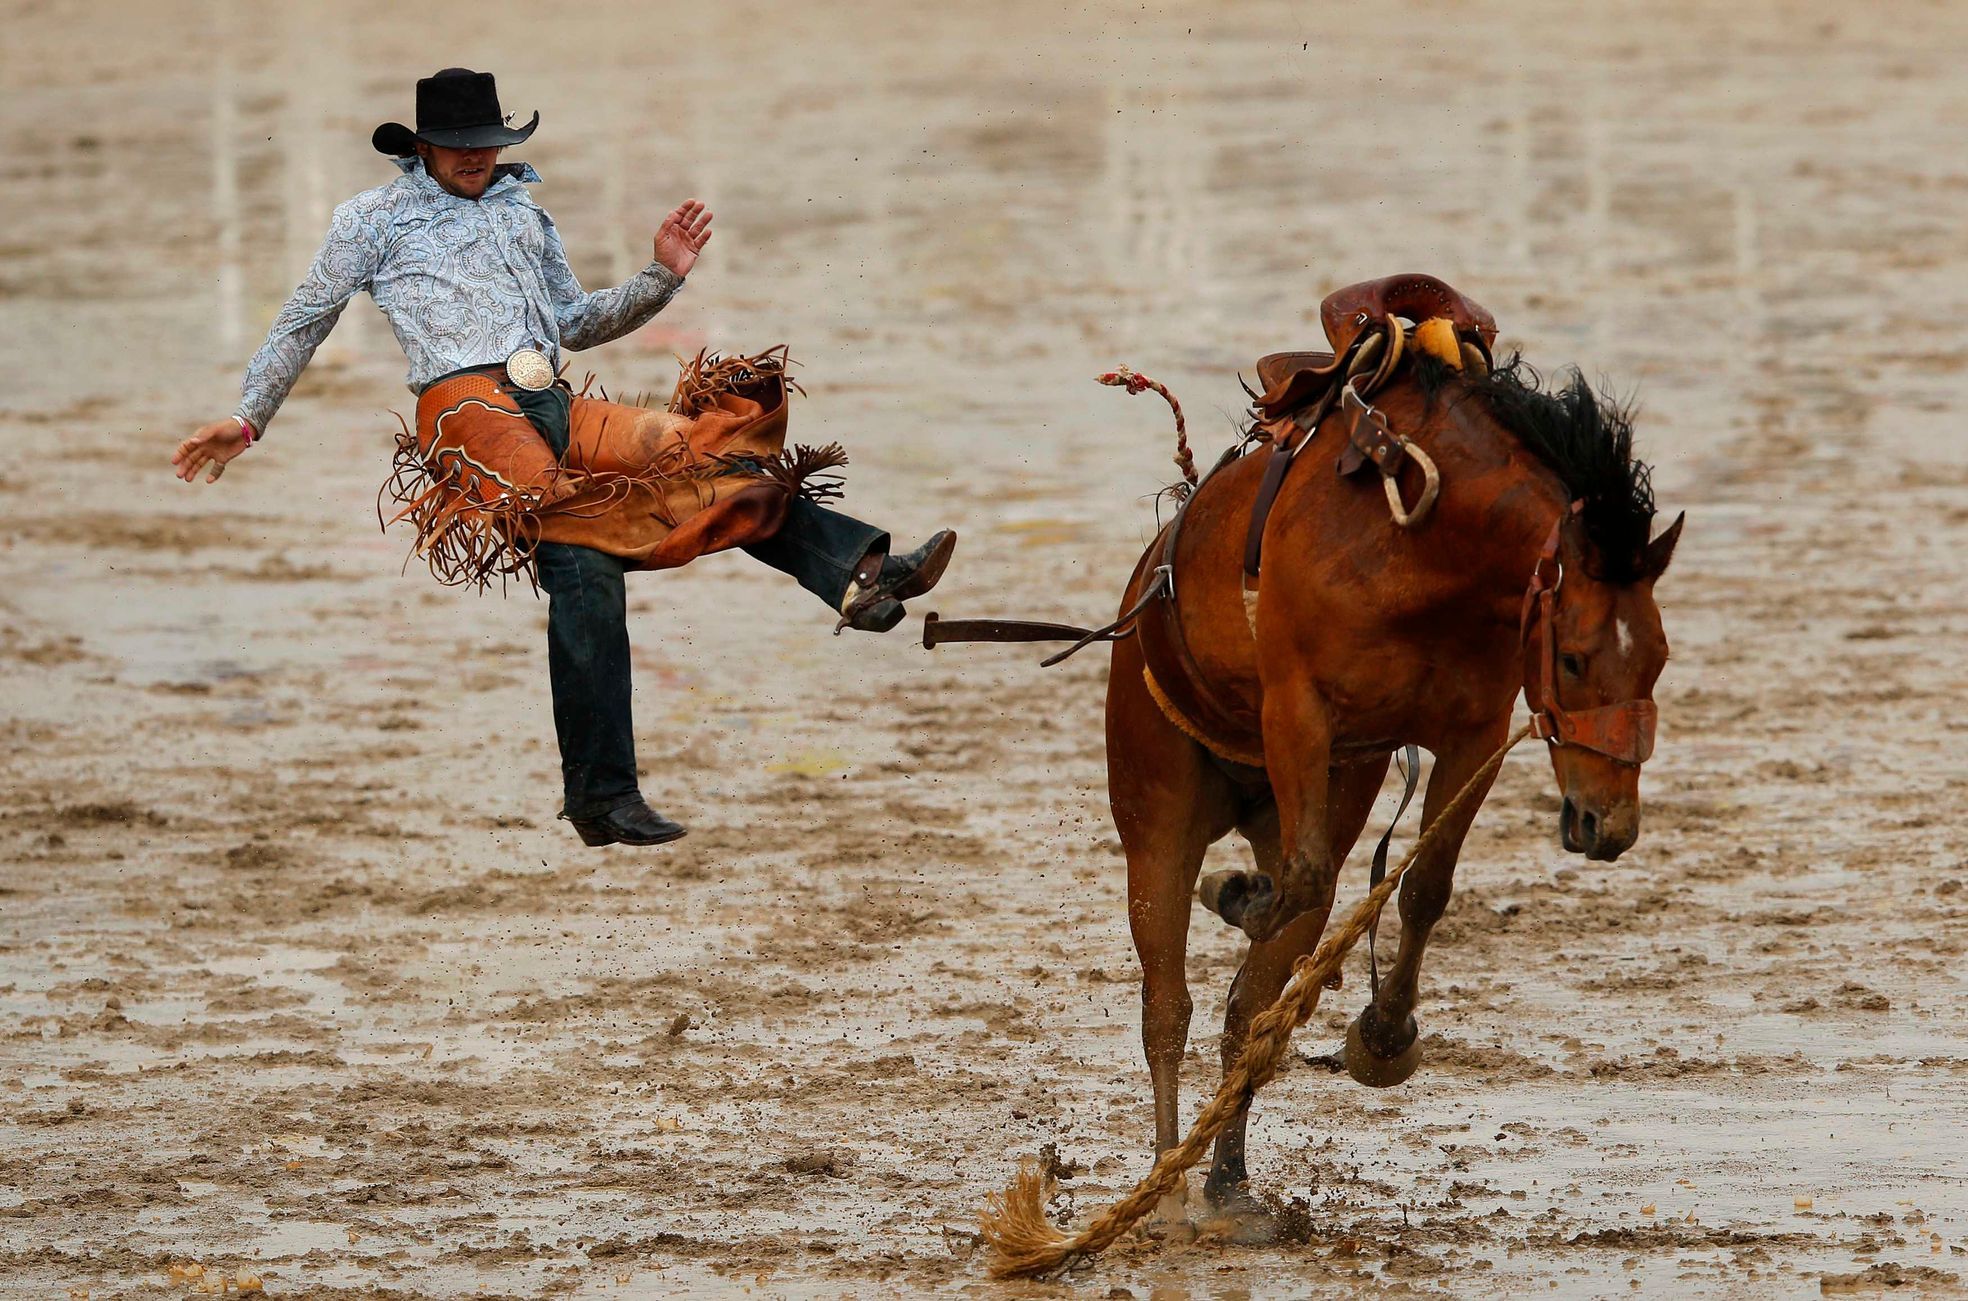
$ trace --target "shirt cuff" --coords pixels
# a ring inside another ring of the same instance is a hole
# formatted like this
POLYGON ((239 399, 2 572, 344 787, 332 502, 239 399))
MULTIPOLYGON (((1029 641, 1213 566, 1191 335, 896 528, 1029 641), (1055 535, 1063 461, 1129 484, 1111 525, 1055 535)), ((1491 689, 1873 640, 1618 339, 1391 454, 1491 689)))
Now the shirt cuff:
POLYGON ((264 439, 269 424, 278 404, 250 395, 244 397, 233 413, 236 418, 245 420, 256 432, 254 442, 264 439))
POLYGON ((659 290, 665 298, 673 296, 685 285, 685 278, 677 275, 659 261, 652 261, 644 270, 643 274, 652 276, 656 280, 659 290))

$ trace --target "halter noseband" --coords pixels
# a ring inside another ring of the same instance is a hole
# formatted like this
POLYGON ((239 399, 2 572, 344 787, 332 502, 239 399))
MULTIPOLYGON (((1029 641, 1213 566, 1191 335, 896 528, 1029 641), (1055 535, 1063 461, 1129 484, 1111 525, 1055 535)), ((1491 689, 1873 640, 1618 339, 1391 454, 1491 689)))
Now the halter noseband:
POLYGON ((1531 708, 1534 734, 1554 745, 1572 745, 1606 756, 1616 762, 1637 767, 1652 756, 1658 712, 1652 700, 1637 699, 1594 709, 1566 711, 1559 702, 1559 659, 1555 626, 1555 597, 1563 578, 1563 566, 1558 557, 1561 530, 1565 519, 1580 513, 1583 503, 1577 502, 1554 524, 1531 576, 1520 621, 1520 639, 1529 650, 1534 626, 1540 626, 1539 668, 1535 688, 1528 682, 1525 687, 1526 704, 1531 708))

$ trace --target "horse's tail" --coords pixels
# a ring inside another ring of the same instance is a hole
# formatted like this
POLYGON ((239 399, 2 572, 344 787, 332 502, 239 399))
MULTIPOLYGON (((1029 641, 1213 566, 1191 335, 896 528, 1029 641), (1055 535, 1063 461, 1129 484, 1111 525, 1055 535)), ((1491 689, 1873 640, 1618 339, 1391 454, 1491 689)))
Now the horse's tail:
POLYGON ((1194 459, 1186 435, 1186 423, 1180 404, 1166 386, 1123 365, 1096 377, 1098 382, 1105 385, 1123 387, 1132 395, 1147 390, 1156 391, 1167 401, 1173 412, 1176 426, 1176 450, 1173 458, 1187 486, 1176 489, 1180 496, 1185 496, 1197 486, 1199 481, 1194 459))

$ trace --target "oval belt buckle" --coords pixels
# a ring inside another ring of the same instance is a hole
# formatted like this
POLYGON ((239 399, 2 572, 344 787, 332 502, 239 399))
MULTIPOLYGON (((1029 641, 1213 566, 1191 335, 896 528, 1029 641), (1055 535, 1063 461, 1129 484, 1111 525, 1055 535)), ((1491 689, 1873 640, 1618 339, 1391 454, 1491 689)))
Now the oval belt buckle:
POLYGON ((505 370, 510 382, 519 388, 531 391, 545 390, 552 385, 556 377, 551 362, 545 354, 535 349, 525 348, 514 352, 506 359, 505 370))

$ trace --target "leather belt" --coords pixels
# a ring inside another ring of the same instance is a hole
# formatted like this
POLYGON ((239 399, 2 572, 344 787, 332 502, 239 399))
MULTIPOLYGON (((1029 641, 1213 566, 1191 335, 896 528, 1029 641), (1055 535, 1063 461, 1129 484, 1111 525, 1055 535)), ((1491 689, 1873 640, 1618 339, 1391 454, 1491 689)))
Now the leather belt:
POLYGON ((491 374, 500 376, 517 388, 532 391, 541 391, 551 387, 557 377, 548 355, 538 349, 521 348, 501 362, 487 363, 464 367, 438 376, 418 389, 419 396, 441 383, 464 375, 491 374))

